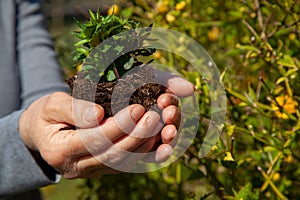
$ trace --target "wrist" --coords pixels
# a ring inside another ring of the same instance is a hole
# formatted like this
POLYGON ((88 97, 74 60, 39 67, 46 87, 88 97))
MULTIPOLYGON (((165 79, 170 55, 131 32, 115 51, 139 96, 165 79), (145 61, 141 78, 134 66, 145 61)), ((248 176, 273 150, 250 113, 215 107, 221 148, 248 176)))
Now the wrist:
POLYGON ((30 134, 29 136, 27 129, 28 131, 28 126, 30 126, 30 124, 27 120, 27 114, 28 110, 24 110, 19 119, 19 126, 18 124, 19 133, 26 147, 30 150, 37 151, 37 149, 33 144, 31 141, 31 139, 30 134))

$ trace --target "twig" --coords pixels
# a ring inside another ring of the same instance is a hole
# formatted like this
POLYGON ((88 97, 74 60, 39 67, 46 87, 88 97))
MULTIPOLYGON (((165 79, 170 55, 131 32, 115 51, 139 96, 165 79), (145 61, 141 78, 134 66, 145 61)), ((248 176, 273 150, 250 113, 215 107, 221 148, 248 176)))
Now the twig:
POLYGON ((273 94, 273 90, 271 90, 269 86, 267 84, 262 77, 259 77, 259 79, 267 89, 269 92, 269 93, 272 97, 277 106, 278 107, 282 109, 283 108, 282 105, 280 105, 276 98, 277 97, 273 94))
POLYGON ((259 0, 254 0, 255 6, 257 11, 258 23, 262 31, 262 35, 265 35, 265 28, 263 22, 262 14, 260 6, 259 0))
POLYGON ((259 36, 252 26, 244 19, 243 18, 242 22, 245 26, 246 24, 246 26, 252 34, 256 36, 257 38, 259 36))
POLYGON ((259 166, 258 166, 257 170, 258 168, 258 170, 266 180, 274 191, 279 198, 283 200, 287 200, 288 198, 283 195, 274 184, 270 178, 263 169, 259 166))

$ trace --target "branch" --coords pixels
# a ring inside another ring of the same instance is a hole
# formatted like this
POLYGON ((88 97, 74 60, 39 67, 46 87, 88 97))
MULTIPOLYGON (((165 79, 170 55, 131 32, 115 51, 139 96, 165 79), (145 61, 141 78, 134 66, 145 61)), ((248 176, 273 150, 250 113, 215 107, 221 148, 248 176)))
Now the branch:
POLYGON ((246 24, 246 26, 251 33, 257 37, 259 36, 253 27, 244 19, 243 18, 242 22, 245 26, 246 24))
POLYGON ((266 28, 263 23, 263 19, 261 10, 259 0, 254 0, 255 6, 257 11, 258 23, 262 31, 261 33, 261 37, 264 38, 265 38, 266 34, 265 35, 265 30, 266 28))

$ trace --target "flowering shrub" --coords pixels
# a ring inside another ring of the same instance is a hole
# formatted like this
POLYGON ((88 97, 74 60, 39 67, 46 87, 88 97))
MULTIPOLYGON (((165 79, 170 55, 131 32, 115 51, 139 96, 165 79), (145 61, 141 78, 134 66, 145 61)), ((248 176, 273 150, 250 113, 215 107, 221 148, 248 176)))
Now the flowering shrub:
POLYGON ((205 79, 201 75, 190 70, 188 62, 175 55, 158 50, 153 57, 160 62, 169 66, 175 66, 187 79, 195 84, 201 116, 199 129, 193 144, 184 155, 175 163, 161 170, 144 174, 135 174, 107 175, 98 180, 87 180, 83 182, 81 199, 218 199, 297 199, 300 195, 299 187, 300 167, 300 115, 299 111, 300 95, 300 64, 299 60, 300 50, 300 2, 289 0, 278 1, 270 0, 227 0, 204 1, 194 0, 135 0, 129 1, 121 0, 119 4, 114 5, 109 11, 115 10, 115 14, 137 20, 147 26, 152 23, 156 26, 176 30, 193 38, 201 44, 213 58, 221 72, 221 78, 227 93, 227 115, 225 127, 219 140, 208 155, 204 158, 199 158, 198 153, 210 119, 209 103, 210 99, 205 79))

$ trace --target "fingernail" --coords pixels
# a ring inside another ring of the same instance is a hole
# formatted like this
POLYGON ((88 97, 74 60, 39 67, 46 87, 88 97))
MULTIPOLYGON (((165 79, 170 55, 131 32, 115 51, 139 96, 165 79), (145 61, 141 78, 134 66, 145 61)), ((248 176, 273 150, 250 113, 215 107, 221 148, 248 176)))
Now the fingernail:
POLYGON ((169 146, 164 146, 164 148, 163 146, 161 150, 160 148, 155 156, 155 160, 158 162, 163 162, 167 160, 171 155, 173 153, 173 149, 169 146))
POLYGON ((168 156, 172 154, 173 150, 171 147, 167 146, 165 147, 161 150, 161 151, 165 153, 165 155, 169 155, 168 156))
POLYGON ((179 119, 180 111, 177 107, 171 106, 173 107, 169 106, 171 107, 166 108, 163 113, 163 121, 167 124, 171 124, 175 122, 179 119))
POLYGON ((85 112, 85 119, 90 122, 92 121, 96 121, 98 120, 99 112, 100 114, 99 108, 98 110, 96 106, 90 106, 88 107, 87 108, 85 112))
POLYGON ((145 127, 152 126, 156 125, 159 121, 160 117, 159 114, 153 111, 149 111, 146 115, 147 115, 143 120, 143 124, 141 124, 145 127))
POLYGON ((169 128, 167 133, 167 137, 170 141, 174 139, 177 133, 177 131, 175 127, 176 126, 171 126, 174 128, 169 128))
POLYGON ((142 106, 134 106, 134 107, 129 110, 131 110, 131 114, 130 114, 133 121, 137 121, 139 119, 143 116, 145 110, 144 109, 142 106))

